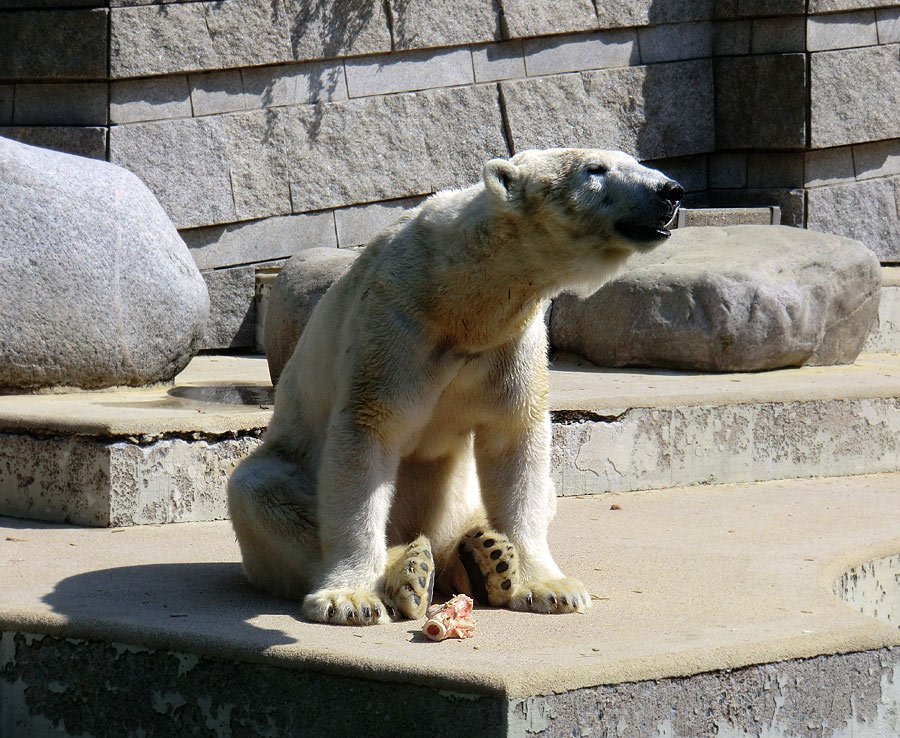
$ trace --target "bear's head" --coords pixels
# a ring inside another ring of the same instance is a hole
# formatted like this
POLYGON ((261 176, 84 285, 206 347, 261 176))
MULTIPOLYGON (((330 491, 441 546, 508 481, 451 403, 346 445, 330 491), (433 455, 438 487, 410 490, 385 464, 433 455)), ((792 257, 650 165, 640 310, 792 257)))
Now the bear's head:
POLYGON ((681 185, 658 171, 643 166, 632 157, 620 152, 589 149, 548 149, 522 151, 509 160, 495 158, 484 165, 484 179, 486 190, 493 205, 513 217, 527 220, 544 231, 557 248, 567 248, 576 260, 591 260, 602 254, 609 258, 618 253, 621 260, 629 253, 647 251, 670 236, 667 226, 674 217, 684 193, 681 185))

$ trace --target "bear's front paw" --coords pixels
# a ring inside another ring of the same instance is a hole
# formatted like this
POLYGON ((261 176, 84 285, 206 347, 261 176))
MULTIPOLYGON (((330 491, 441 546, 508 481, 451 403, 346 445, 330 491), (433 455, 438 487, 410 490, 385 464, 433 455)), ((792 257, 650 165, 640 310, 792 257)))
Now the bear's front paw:
POLYGON ((541 613, 559 614, 577 612, 583 612, 591 606, 591 599, 585 587, 577 580, 568 578, 543 581, 533 581, 527 582, 513 593, 508 606, 514 610, 541 613))
POLYGON ((337 590, 320 590, 307 595, 303 602, 302 609, 303 615, 309 620, 322 623, 360 626, 388 623, 391 619, 388 609, 376 593, 363 590, 341 589, 337 590))

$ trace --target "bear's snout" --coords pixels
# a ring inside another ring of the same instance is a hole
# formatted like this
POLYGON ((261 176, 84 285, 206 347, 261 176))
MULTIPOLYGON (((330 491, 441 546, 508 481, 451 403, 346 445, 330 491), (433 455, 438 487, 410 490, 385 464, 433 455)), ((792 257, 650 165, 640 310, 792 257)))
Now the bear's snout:
POLYGON ((684 188, 676 180, 667 180, 662 185, 658 191, 660 198, 664 200, 673 210, 677 208, 684 196, 685 192, 684 188))

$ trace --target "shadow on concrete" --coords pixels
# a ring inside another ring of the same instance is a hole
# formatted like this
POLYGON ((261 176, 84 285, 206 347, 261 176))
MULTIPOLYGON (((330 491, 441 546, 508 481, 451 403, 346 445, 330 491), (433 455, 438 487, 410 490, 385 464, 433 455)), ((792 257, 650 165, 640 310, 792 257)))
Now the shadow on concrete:
POLYGON ((238 562, 207 562, 139 565, 93 571, 64 579, 42 600, 56 612, 68 618, 74 630, 102 631, 109 639, 133 642, 147 636, 158 642, 162 635, 175 651, 192 641, 210 645, 227 644, 257 653, 269 647, 294 643, 296 639, 275 628, 267 628, 249 622, 261 616, 299 617, 299 603, 277 599, 259 592, 246 582, 238 562))

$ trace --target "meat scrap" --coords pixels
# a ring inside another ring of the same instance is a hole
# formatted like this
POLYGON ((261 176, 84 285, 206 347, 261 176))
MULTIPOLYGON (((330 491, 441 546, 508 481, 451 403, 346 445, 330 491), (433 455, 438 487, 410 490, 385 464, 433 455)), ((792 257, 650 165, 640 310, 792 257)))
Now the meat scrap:
POLYGON ((473 599, 464 594, 458 594, 443 604, 432 605, 426 612, 426 621, 421 630, 430 640, 439 641, 450 638, 464 639, 474 636, 475 623, 472 611, 474 603, 473 599))

